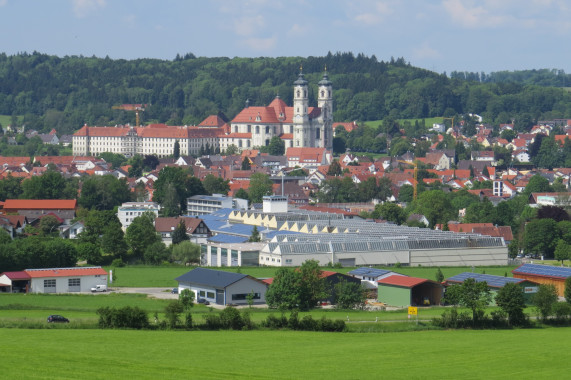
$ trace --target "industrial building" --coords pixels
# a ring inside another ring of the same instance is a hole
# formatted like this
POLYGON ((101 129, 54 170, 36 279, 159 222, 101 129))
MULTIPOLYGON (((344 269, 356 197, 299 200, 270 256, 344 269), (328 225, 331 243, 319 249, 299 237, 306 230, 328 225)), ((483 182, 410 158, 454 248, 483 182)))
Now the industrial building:
MULTIPOLYGON (((331 264, 340 264, 347 267, 384 265, 425 266, 464 266, 507 265, 508 261, 507 247, 503 238, 487 236, 475 233, 461 233, 421 228, 400 226, 388 223, 378 223, 355 217, 348 218, 341 213, 332 213, 296 209, 286 212, 265 213, 260 211, 245 211, 233 210, 219 214, 212 224, 220 224, 219 228, 214 228, 205 220, 210 229, 224 234, 237 229, 243 229, 242 237, 248 237, 253 226, 257 226, 266 244, 260 249, 258 266, 299 266, 307 260, 316 260, 322 267, 331 264)), ((214 236, 208 244, 234 242, 214 236)), ((224 249, 233 249, 225 246, 224 249)))
POLYGON ((564 297, 565 281, 566 279, 571 276, 571 268, 557 267, 548 265, 532 264, 524 264, 512 271, 514 278, 523 279, 539 284, 550 285, 554 285, 559 296, 564 297))

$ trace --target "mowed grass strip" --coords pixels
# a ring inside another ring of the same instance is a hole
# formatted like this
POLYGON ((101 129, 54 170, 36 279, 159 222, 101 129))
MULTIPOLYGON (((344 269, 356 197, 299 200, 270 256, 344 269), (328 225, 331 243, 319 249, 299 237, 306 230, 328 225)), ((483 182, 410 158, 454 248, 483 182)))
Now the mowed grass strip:
POLYGON ((567 377, 571 366, 555 353, 568 351, 571 328, 548 328, 546 329, 494 331, 434 331, 375 334, 318 333, 285 331, 220 331, 216 332, 196 331, 187 332, 108 330, 35 330, 3 329, 3 357, 0 363, 0 370, 4 378, 63 378, 118 379, 130 378, 147 379, 165 378, 174 379, 226 379, 239 378, 262 379, 322 378, 333 379, 407 378, 438 379, 478 379, 567 377))
MULTIPOLYGON (((115 268, 106 267, 106 271, 113 270, 118 279, 109 285, 112 287, 160 287, 171 288, 178 285, 175 278, 193 269, 193 267, 189 267, 137 266, 127 266, 129 267, 115 268)), ((237 272, 250 275, 256 278, 269 278, 274 276, 278 267, 214 267, 210 269, 237 272)), ((378 267, 410 276, 436 280, 437 267, 378 267)), ((483 273, 502 276, 512 277, 511 271, 518 266, 492 266, 490 267, 475 267, 473 270, 476 273, 483 273)), ((442 267, 441 269, 445 278, 451 277, 462 272, 473 272, 471 267, 442 267)), ((341 273, 346 273, 356 268, 320 268, 323 270, 329 270, 341 273)))

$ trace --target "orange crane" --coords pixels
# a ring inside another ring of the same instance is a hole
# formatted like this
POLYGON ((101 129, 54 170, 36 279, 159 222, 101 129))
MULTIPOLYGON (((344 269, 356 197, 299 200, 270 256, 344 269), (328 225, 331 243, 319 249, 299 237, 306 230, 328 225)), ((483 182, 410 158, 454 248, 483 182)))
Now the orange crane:
POLYGON ((140 116, 139 112, 143 112, 145 110, 143 106, 142 105, 138 105, 124 104, 125 105, 117 106, 113 106, 112 109, 117 109, 125 111, 134 111, 136 116, 136 126, 137 128, 140 124, 140 116))
POLYGON ((451 120, 451 128, 455 127, 454 126, 454 117, 449 118, 445 117, 441 118, 444 120, 451 120))
POLYGON ((413 161, 397 160, 397 162, 408 164, 413 166, 413 178, 415 182, 414 181, 413 192, 413 200, 417 200, 417 194, 418 174, 418 161, 413 161))

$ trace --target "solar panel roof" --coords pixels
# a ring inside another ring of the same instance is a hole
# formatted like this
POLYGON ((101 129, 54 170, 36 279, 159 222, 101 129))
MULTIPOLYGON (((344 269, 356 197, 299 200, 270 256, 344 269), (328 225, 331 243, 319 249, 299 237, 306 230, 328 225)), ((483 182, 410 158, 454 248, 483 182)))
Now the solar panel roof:
POLYGON ((571 276, 571 268, 559 267, 551 266, 547 265, 533 264, 524 264, 517 268, 512 271, 513 274, 528 274, 547 277, 566 278, 571 276))
POLYGON ((500 288, 504 286, 508 283, 519 283, 525 281, 524 279, 519 279, 511 277, 495 276, 496 275, 483 274, 467 272, 464 272, 449 278, 445 281, 452 282, 456 282, 460 283, 465 281, 466 279, 473 278, 477 282, 487 282, 488 286, 493 287, 500 288))
POLYGON ((213 236, 208 239, 208 241, 212 242, 221 243, 241 243, 245 242, 249 240, 249 237, 232 235, 224 234, 218 234, 214 236, 213 236))
POLYGON ((386 274, 391 272, 392 271, 376 268, 360 267, 349 272, 347 273, 351 275, 362 276, 375 277, 379 277, 386 274))

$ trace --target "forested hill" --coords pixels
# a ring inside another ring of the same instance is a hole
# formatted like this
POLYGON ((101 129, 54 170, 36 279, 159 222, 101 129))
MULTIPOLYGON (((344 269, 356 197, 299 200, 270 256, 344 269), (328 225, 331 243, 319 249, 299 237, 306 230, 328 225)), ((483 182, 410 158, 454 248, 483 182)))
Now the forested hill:
POLYGON ((571 117, 571 95, 561 88, 519 83, 512 76, 505 82, 482 81, 456 73, 454 78, 411 66, 402 58, 385 62, 359 54, 345 53, 329 54, 323 57, 239 58, 198 58, 190 54, 170 61, 153 59, 119 60, 91 57, 58 57, 33 52, 10 56, 0 54, 0 115, 23 115, 27 127, 47 132, 54 127, 60 133, 72 133, 83 125, 112 125, 136 122, 133 113, 111 109, 114 105, 140 103, 149 105, 142 116, 144 122, 165 122, 171 125, 196 124, 209 115, 222 112, 232 119, 243 107, 248 98, 251 105, 267 105, 278 93, 288 104, 292 104, 292 86, 301 66, 311 86, 310 98, 315 106, 317 82, 321 79, 325 66, 334 85, 335 121, 374 120, 386 118, 420 118, 468 113, 483 114, 488 122, 503 123, 522 115, 536 119, 571 117))

